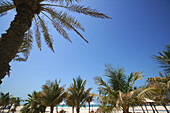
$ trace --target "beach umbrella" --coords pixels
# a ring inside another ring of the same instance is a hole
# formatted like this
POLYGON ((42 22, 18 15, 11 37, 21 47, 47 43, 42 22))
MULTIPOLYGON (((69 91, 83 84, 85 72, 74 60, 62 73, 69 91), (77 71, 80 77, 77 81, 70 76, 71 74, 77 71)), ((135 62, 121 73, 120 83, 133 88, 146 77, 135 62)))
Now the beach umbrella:
POLYGON ((152 106, 153 105, 157 113, 158 113, 158 112, 155 105, 154 106, 155 101, 147 98, 144 98, 145 102, 144 100, 145 103, 149 103, 153 111, 153 113, 155 113, 155 112, 152 106))
POLYGON ((153 103, 156 102, 152 100, 147 98, 144 98, 145 101, 144 102, 149 103, 153 103))

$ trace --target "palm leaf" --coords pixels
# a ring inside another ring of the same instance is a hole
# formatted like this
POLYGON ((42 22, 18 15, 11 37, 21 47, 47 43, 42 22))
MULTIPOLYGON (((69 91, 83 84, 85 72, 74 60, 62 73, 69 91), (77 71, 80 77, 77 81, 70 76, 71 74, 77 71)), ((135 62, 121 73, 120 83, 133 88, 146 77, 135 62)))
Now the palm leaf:
POLYGON ((15 6, 12 2, 6 1, 1 1, 0 4, 0 16, 2 16, 8 13, 6 12, 12 9, 16 7, 15 6))
POLYGON ((55 6, 65 8, 70 11, 84 14, 90 16, 98 18, 103 18, 101 19, 107 18, 111 19, 111 17, 109 17, 106 15, 102 13, 99 13, 99 10, 95 9, 91 9, 90 7, 81 6, 76 4, 68 4, 65 6, 60 5, 46 4, 42 4, 42 6, 55 6))
POLYGON ((170 45, 167 45, 165 50, 167 51, 162 51, 162 53, 160 52, 158 52, 160 56, 158 56, 154 55, 154 59, 155 59, 162 65, 160 67, 164 69, 162 70, 164 70, 166 74, 170 73, 170 45))
POLYGON ((63 37, 71 42, 72 42, 69 37, 67 33, 64 29, 62 25, 58 22, 56 20, 52 19, 44 13, 42 11, 42 15, 43 14, 52 21, 52 23, 54 27, 58 32, 59 34, 63 36, 63 37))
POLYGON ((159 94, 161 91, 161 89, 157 87, 153 86, 150 85, 150 86, 142 91, 138 94, 138 97, 143 98, 143 97, 150 98, 154 97, 154 96, 159 94))
POLYGON ((39 19, 40 25, 41 26, 44 37, 46 43, 50 49, 54 52, 53 46, 53 42, 51 38, 49 33, 48 32, 47 26, 46 26, 44 21, 41 17, 40 19, 40 16, 37 15, 39 19))
POLYGON ((133 78, 131 86, 133 86, 133 84, 134 84, 136 80, 141 80, 143 77, 142 72, 136 72, 133 74, 133 78))
POLYGON ((64 26, 67 28, 74 30, 82 39, 88 43, 88 41, 80 34, 82 33, 80 33, 73 27, 72 23, 70 23, 69 19, 67 19, 66 13, 59 12, 59 14, 56 10, 55 12, 52 8, 43 8, 43 10, 49 13, 50 15, 51 13, 51 17, 54 19, 58 19, 56 20, 58 21, 64 26))
POLYGON ((65 3, 69 3, 78 2, 82 0, 44 0, 46 1, 55 2, 59 2, 60 4, 65 3))
MULTIPOLYGON (((45 11, 49 13, 52 17, 53 18, 57 18, 58 16, 68 22, 68 23, 76 28, 81 29, 83 32, 84 30, 84 29, 80 23, 77 21, 79 20, 77 20, 73 17, 67 14, 68 13, 64 13, 61 11, 62 12, 58 12, 52 9, 52 8, 46 7, 48 8, 43 8, 45 11)), ((69 25, 68 27, 68 24, 63 23, 63 26, 67 28, 69 31, 71 29, 69 25)))
POLYGON ((30 30, 29 30, 25 33, 24 37, 23 42, 20 48, 19 47, 18 53, 15 58, 14 60, 17 61, 26 61, 27 60, 29 55, 30 55, 30 52, 32 48, 33 39, 32 35, 32 31, 30 30), (24 55, 23 56, 22 58, 20 54, 24 55))
POLYGON ((41 35, 39 30, 40 24, 39 26, 39 21, 38 23, 36 17, 34 17, 35 23, 35 28, 34 26, 35 31, 34 29, 35 33, 35 36, 37 45, 41 52, 41 35))

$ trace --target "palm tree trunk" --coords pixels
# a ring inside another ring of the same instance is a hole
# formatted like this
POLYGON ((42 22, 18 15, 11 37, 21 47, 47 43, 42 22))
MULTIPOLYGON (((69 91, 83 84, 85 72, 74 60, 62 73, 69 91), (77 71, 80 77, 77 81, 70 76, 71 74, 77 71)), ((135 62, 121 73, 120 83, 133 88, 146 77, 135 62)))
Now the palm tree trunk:
POLYGON ((123 113, 129 113, 129 107, 123 107, 123 113))
POLYGON ((141 109, 142 109, 143 113, 145 113, 145 110, 144 110, 142 105, 140 105, 141 109))
POLYGON ((53 113, 54 107, 52 106, 50 106, 50 113, 53 113))
POLYGON ((58 104, 56 107, 56 113, 58 113, 58 104))
POLYGON ((135 113, 134 107, 132 107, 133 111, 133 113, 135 113))
POLYGON ((74 113, 74 106, 72 106, 72 113, 74 113))
POLYGON ((80 111, 80 109, 78 105, 76 109, 77 113, 81 112, 80 111))
POLYGON ((89 104, 89 113, 90 113, 90 102, 89 104))
POLYGON ((151 103, 150 104, 150 105, 153 111, 153 113, 155 113, 155 112, 151 103))
POLYGON ((166 106, 165 104, 162 104, 165 109, 167 112, 168 113, 169 113, 169 111, 166 106))
POLYGON ((145 103, 144 103, 147 113, 149 113, 147 107, 145 103))
POLYGON ((154 107, 157 113, 159 113, 157 109, 156 108, 155 104, 153 104, 154 107))
MULTIPOLYGON (((9 63, 15 56, 17 52, 23 41, 25 31, 26 32, 31 27, 32 19, 34 15, 34 13, 30 7, 29 5, 22 3, 24 4, 18 5, 16 7, 17 14, 16 14, 14 19, 11 23, 9 29, 5 32, 7 33, 2 34, 1 38, 0 39, 0 84, 2 83, 2 79, 6 76, 7 73, 9 76, 10 67, 9 63)), ((20 1, 18 0, 12 0, 15 1, 20 1)), ((22 2, 27 1, 25 0, 22 2)), ((15 5, 15 2, 14 3, 15 5)))

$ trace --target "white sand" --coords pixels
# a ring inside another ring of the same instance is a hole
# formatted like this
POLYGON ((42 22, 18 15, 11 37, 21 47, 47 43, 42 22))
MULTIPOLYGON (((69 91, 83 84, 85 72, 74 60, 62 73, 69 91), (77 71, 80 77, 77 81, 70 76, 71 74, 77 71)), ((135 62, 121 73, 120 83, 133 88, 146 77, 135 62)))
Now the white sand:
MULTIPOLYGON (((58 111, 61 111, 62 109, 66 111, 66 113, 72 113, 72 108, 70 107, 58 107, 58 111)), ((159 113, 167 113, 164 108, 163 106, 156 106, 157 109, 159 113)), ((80 112, 81 113, 88 113, 88 109, 89 111, 88 107, 81 107, 80 112)), ((140 108, 142 107, 135 107, 135 113, 143 113, 142 109, 140 108)), ((20 109, 24 106, 19 106, 18 108, 17 106, 17 111, 14 113, 20 113, 20 109)), ((147 110, 148 108, 149 113, 153 113, 152 108, 149 106, 147 106, 147 110)), ((50 108, 48 107, 47 106, 46 113, 50 113, 50 108)), ((122 113, 122 111, 113 111, 113 113, 122 113)), ((98 108, 99 107, 93 107, 93 111, 96 111, 98 108)), ((170 112, 170 106, 167 106, 167 108, 170 112)), ((53 113, 56 113, 56 108, 55 106, 54 111, 53 113)), ((129 111, 132 112, 133 111, 131 107, 129 111)), ((74 109, 74 113, 76 113, 76 109, 74 109)), ((143 106, 143 107, 146 112, 145 106, 143 106)), ((5 113, 8 111, 6 110, 5 110, 5 113)), ((92 106, 91 109, 92 111, 92 106)))

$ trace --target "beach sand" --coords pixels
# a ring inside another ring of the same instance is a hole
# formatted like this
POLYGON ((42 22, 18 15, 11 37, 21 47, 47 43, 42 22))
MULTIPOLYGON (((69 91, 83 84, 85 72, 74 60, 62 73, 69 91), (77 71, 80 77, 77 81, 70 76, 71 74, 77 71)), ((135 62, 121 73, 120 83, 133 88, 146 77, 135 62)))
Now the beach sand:
MULTIPOLYGON (((72 113, 72 108, 70 107, 58 107, 58 111, 65 110, 66 112, 67 113, 72 113)), ((156 106, 157 109, 159 113, 167 113, 164 108, 163 106, 156 106)), ((87 107, 81 107, 80 112, 81 113, 88 113, 89 111, 88 112, 89 108, 87 107)), ((141 107, 135 107, 135 113, 143 113, 141 107)), ((17 111, 14 113, 20 113, 20 109, 24 106, 19 106, 18 108, 17 106, 17 111)), ((153 113, 152 108, 149 106, 147 106, 147 110, 148 108, 149 113, 153 113)), ((99 107, 94 107, 92 108, 91 106, 91 110, 93 110, 95 112, 98 108, 99 107)), ((120 110, 118 111, 116 110, 111 113, 122 113, 122 111, 120 110)), ((50 113, 50 109, 48 106, 46 109, 46 113, 50 113)), ((53 113, 56 113, 56 108, 55 106, 54 111, 53 113)), ((170 106, 167 106, 167 107, 170 112, 170 106)), ((132 112, 133 112, 133 111, 131 107, 129 111, 132 112)), ((146 109, 144 105, 143 107, 146 112, 146 109)), ((7 113, 8 110, 5 110, 5 113, 7 113)), ((74 113, 76 113, 76 109, 75 108, 74 113)))

